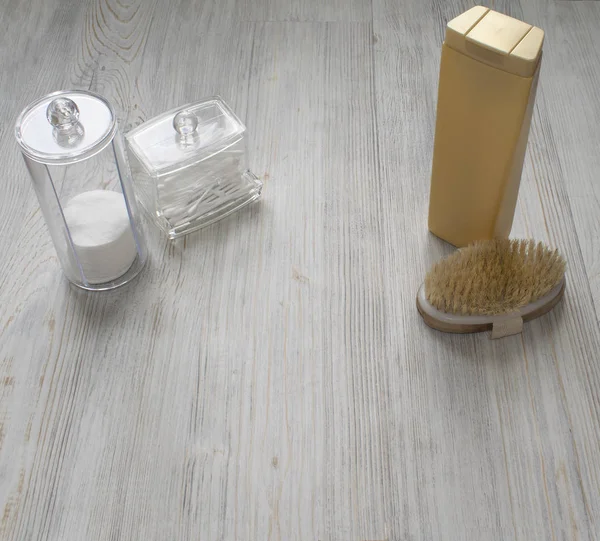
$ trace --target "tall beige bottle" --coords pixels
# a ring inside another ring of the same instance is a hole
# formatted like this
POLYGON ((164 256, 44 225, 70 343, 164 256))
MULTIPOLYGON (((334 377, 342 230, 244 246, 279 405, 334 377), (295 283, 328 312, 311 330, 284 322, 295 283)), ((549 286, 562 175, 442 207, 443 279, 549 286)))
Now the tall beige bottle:
POLYGON ((539 74, 544 33, 541 29, 477 5, 448 23, 442 51, 429 211, 429 228, 432 233, 456 246, 464 246, 473 241, 508 236, 512 226, 539 74))

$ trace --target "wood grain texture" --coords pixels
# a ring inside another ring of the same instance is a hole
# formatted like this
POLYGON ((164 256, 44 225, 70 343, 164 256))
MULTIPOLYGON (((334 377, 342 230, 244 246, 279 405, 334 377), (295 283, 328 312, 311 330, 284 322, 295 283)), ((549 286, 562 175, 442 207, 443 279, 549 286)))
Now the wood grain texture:
POLYGON ((600 191, 597 180, 597 173, 600 169, 600 157, 597 151, 597 143, 600 139, 600 106, 595 98, 600 80, 600 67, 595 60, 600 42, 597 30, 600 17, 600 4, 596 2, 557 2, 550 5, 538 0, 522 4, 524 15, 537 18, 544 22, 548 38, 544 62, 544 79, 546 83, 542 88, 547 112, 547 119, 554 136, 555 150, 560 167, 565 193, 568 197, 577 237, 577 243, 582 254, 597 314, 600 309, 600 247, 598 243, 600 228, 600 191))
MULTIPOLYGON (((550 315, 528 325, 522 337, 489 343, 472 337, 448 337, 414 325, 409 294, 416 289, 427 266, 449 248, 426 234, 427 207, 439 53, 444 23, 468 6, 427 2, 398 4, 374 1, 375 56, 378 121, 379 146, 385 220, 404 233, 400 239, 390 230, 388 259, 383 268, 401 269, 408 261, 413 268, 385 286, 389 296, 405 300, 395 303, 387 319, 399 322, 398 341, 389 349, 399 351, 399 361, 389 369, 391 382, 409 381, 413 396, 392 385, 390 417, 403 419, 402 426, 416 426, 415 434, 400 431, 390 436, 393 443, 392 479, 406 479, 405 486, 392 484, 392 500, 404 501, 404 494, 410 493, 408 512, 396 514, 393 529, 397 539, 509 539, 594 539, 598 530, 598 470, 594 457, 599 453, 597 363, 598 325, 567 195, 543 91, 537 105, 532 132, 532 147, 524 175, 515 234, 537 237, 563 249, 570 261, 568 294, 565 303, 550 315), (417 411, 427 416, 428 422, 412 420, 417 411), (417 408, 414 401, 425 396, 425 407, 417 408), (397 196, 400 183, 410 198, 397 196), (423 58, 435 58, 435 62, 423 62, 423 58)), ((512 1, 505 11, 516 17, 524 17, 519 4, 512 1)), ((543 18, 530 21, 543 27, 543 18)))
POLYGON ((90 88, 114 101, 123 130, 174 106, 219 93, 248 124, 250 166, 265 184, 261 203, 173 244, 148 226, 149 265, 137 281, 113 293, 93 295, 71 289, 63 277, 9 125, 0 141, 7 179, 0 203, 3 258, 0 264, 0 540, 324 540, 595 539, 600 531, 600 389, 598 306, 597 185, 597 67, 592 60, 600 17, 597 3, 536 0, 487 2, 492 7, 547 29, 544 63, 514 230, 560 247, 570 260, 565 301, 549 315, 526 325, 524 335, 491 342, 484 336, 447 336, 426 328, 416 312, 413 298, 428 266, 451 248, 427 234, 426 218, 440 48, 445 22, 473 4, 467 1, 409 0, 294 1, 250 0, 202 1, 86 0, 4 0, 0 31, 0 114, 11 120, 33 98, 61 87, 90 88))
POLYGON ((372 9, 371 2, 366 0, 238 0, 233 0, 240 17, 244 20, 263 22, 286 22, 290 21, 297 22, 370 22, 372 18, 372 9))

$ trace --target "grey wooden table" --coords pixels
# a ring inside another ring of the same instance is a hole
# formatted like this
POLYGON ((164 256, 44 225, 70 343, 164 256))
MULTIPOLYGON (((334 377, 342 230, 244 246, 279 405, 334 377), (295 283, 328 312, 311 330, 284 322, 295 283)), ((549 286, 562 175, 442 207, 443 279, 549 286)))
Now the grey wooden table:
POLYGON ((0 27, 0 116, 4 119, 0 149, 2 164, 0 291, 0 537, 1 541, 80 540, 577 540, 600 539, 600 182, 600 57, 600 2, 545 0, 498 1, 490 6, 546 29, 545 57, 513 235, 530 236, 559 247, 569 259, 567 296, 555 312, 527 325, 523 335, 492 342, 486 335, 452 336, 430 331, 418 317, 413 299, 429 264, 452 249, 427 233, 426 220, 439 58, 445 23, 473 3, 455 0, 2 0, 0 27), (149 227, 150 262, 136 283, 110 294, 86 294, 70 288, 62 274, 11 129, 19 110, 37 96, 62 88, 89 88, 110 98, 118 109, 123 130, 174 106, 218 92, 248 124, 250 168, 265 181, 262 203, 174 244, 149 227))

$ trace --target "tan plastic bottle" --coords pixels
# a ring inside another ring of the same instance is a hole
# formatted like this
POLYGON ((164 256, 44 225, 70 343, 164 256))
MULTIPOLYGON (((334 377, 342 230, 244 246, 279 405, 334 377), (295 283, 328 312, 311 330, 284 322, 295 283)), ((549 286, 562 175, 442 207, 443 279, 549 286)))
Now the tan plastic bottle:
POLYGON ((512 226, 539 74, 544 33, 541 29, 477 5, 448 23, 441 58, 429 215, 429 228, 432 233, 456 246, 464 246, 473 241, 508 236, 512 226))

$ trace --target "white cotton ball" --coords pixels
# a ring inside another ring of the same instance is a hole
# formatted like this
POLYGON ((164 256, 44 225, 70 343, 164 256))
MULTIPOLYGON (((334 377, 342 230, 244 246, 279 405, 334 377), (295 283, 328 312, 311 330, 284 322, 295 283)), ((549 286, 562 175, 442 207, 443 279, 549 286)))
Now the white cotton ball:
MULTIPOLYGON (((136 246, 123 194, 107 190, 93 190, 79 194, 68 201, 63 210, 64 215, 78 259, 87 280, 90 284, 109 282, 124 274, 131 266, 137 254, 136 246)), ((78 265, 74 260, 75 269, 78 265)))

